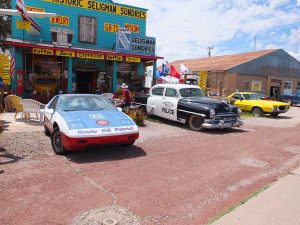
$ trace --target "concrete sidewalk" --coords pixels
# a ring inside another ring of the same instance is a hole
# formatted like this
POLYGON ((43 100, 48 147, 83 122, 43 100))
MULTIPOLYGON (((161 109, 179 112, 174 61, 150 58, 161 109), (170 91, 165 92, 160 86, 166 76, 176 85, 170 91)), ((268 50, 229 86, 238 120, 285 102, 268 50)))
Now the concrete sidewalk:
POLYGON ((231 212, 222 217, 218 220, 213 223, 213 225, 300 225, 300 168, 286 176, 282 178, 278 181, 265 190, 249 200, 244 204, 238 207, 231 212))

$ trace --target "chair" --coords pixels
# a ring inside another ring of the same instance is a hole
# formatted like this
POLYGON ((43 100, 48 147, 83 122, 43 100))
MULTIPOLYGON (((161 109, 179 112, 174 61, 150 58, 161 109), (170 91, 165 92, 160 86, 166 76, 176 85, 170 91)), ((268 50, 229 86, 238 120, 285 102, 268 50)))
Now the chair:
POLYGON ((10 97, 11 103, 14 106, 15 110, 15 117, 13 118, 17 118, 16 117, 19 112, 22 112, 22 119, 23 117, 23 106, 21 102, 22 98, 21 98, 17 96, 12 96, 10 97))

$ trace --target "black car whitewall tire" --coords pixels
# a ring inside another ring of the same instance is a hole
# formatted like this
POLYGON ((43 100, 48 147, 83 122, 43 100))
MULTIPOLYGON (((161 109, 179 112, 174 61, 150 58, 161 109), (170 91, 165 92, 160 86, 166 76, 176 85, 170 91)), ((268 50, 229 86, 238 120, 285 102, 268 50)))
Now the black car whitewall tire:
POLYGON ((196 131, 203 131, 203 129, 202 125, 204 122, 204 118, 198 115, 191 115, 189 118, 188 123, 191 130, 196 131))
POLYGON ((66 152, 66 150, 63 145, 61 137, 61 133, 58 127, 56 128, 55 128, 51 136, 51 141, 52 147, 55 153, 59 155, 64 155, 66 152))
POLYGON ((253 107, 251 111, 252 115, 256 117, 259 117, 263 115, 263 110, 261 108, 257 107, 253 107))

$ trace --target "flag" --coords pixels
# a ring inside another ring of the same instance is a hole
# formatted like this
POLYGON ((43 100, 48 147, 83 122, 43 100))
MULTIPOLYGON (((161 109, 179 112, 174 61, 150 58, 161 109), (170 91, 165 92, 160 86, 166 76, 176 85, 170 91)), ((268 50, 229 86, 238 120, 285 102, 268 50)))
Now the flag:
POLYGON ((168 68, 166 64, 162 64, 162 71, 161 72, 163 76, 166 76, 169 72, 170 68, 169 67, 168 68))
POLYGON ((162 76, 162 72, 157 69, 156 72, 156 78, 160 78, 162 76))
POLYGON ((180 64, 180 73, 182 74, 186 74, 190 73, 189 69, 183 64, 180 64))
POLYGON ((15 67, 15 54, 14 49, 13 47, 12 53, 10 59, 10 75, 11 79, 14 79, 15 67))
POLYGON ((170 68, 170 76, 174 77, 178 79, 182 78, 181 77, 179 73, 177 71, 173 65, 171 65, 170 68))

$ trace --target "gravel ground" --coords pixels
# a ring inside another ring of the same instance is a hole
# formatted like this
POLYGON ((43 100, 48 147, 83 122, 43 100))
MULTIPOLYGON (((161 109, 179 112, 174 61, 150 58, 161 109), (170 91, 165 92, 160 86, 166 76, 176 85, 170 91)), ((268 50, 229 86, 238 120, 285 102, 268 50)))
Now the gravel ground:
MULTIPOLYGON (((14 113, 7 113, 0 115, 0 121, 4 121, 4 132, 0 133, 0 147, 1 151, 16 157, 23 158, 31 158, 53 156, 54 154, 51 145, 50 138, 44 135, 43 130, 43 126, 40 124, 38 119, 33 119, 29 122, 25 122, 20 119, 14 120, 14 113)), ((277 118, 269 118, 269 116, 265 116, 261 118, 248 117, 244 118, 245 125, 243 128, 244 131, 255 131, 255 128, 259 126, 272 127, 294 127, 300 124, 300 107, 293 107, 291 110, 284 114, 280 114, 277 118)), ((173 138, 180 134, 193 131, 188 130, 184 125, 160 119, 154 118, 153 121, 145 121, 146 126, 140 128, 140 137, 136 143, 137 145, 155 138, 163 137, 165 132, 164 126, 172 126, 172 129, 168 129, 168 138, 173 138)))

